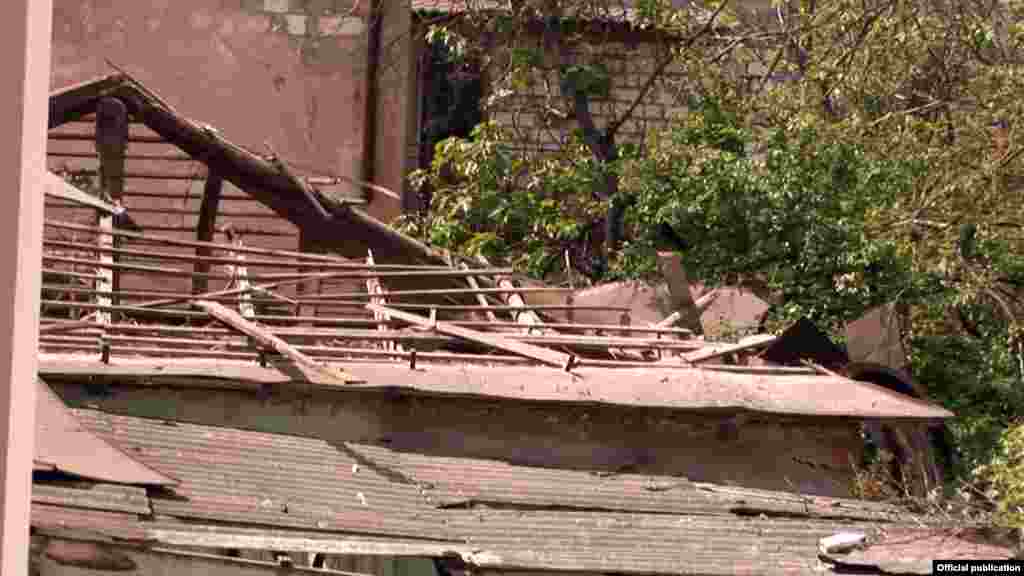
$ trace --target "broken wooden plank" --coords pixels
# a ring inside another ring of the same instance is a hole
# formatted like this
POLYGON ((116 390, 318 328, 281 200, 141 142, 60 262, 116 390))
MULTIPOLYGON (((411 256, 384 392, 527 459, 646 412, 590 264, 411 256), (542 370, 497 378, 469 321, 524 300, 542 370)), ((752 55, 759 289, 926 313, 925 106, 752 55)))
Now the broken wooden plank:
POLYGON ((495 334, 481 332, 460 327, 450 323, 438 321, 392 308, 370 303, 366 305, 367 309, 376 312, 386 313, 393 318, 419 326, 432 329, 440 333, 460 338, 501 350, 536 360, 548 365, 569 370, 575 361, 573 356, 545 348, 511 340, 495 334))
MULTIPOLYGON (((474 294, 477 301, 481 306, 485 308, 484 313, 488 321, 493 322, 499 321, 492 310, 488 309, 489 305, 486 296, 482 293, 477 280, 475 276, 467 276, 466 280, 472 290, 476 291, 474 294)), ((468 270, 468 267, 464 262, 458 267, 463 270, 468 270)))
MULTIPOLYGON (((701 315, 717 299, 718 293, 718 289, 716 288, 698 298, 694 303, 696 309, 701 315)), ((677 310, 664 319, 651 325, 655 327, 673 327, 677 325, 683 314, 682 312, 677 310)))
POLYGON ((201 300, 197 300, 192 303, 206 312, 211 316, 244 334, 261 345, 272 349, 294 363, 306 380, 315 383, 338 384, 346 384, 359 381, 343 370, 318 363, 289 344, 258 325, 245 319, 237 313, 216 302, 201 300))
POLYGON ((677 322, 682 322, 685 327, 697 333, 702 333, 701 312, 694 300, 690 291, 690 284, 685 270, 682 264, 682 257, 679 253, 659 252, 657 256, 659 268, 666 283, 673 309, 679 312, 680 316, 677 322))
MULTIPOLYGON (((125 173, 125 158, 129 137, 129 117, 126 105, 116 98, 104 97, 97 102, 95 118, 95 148, 99 158, 99 188, 102 194, 117 206, 122 201, 125 173)), ((121 282, 121 273, 113 268, 111 288, 115 293, 119 291, 121 282)), ((121 238, 111 235, 108 239, 111 248, 118 249, 122 242, 121 238)), ((121 214, 115 212, 108 227, 112 232, 120 223, 118 218, 121 214)), ((120 258, 115 254, 109 257, 109 262, 117 264, 120 258)), ((110 302, 115 305, 120 303, 116 294, 110 302)), ((108 257, 100 257, 106 262, 108 257)))
POLYGON ((773 335, 764 334, 751 336, 736 344, 720 346, 707 350, 703 350, 687 355, 682 356, 686 361, 694 363, 730 354, 764 346, 773 342, 777 337, 773 335))

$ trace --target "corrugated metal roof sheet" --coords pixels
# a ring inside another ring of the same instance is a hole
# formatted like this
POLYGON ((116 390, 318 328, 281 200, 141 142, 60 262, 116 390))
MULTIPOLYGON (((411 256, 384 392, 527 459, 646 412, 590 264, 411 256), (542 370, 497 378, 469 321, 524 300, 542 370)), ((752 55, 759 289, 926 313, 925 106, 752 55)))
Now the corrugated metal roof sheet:
POLYGON ((686 478, 630 474, 601 475, 585 471, 520 466, 492 460, 442 457, 411 453, 401 453, 374 446, 351 445, 351 449, 367 460, 396 471, 426 487, 425 494, 437 506, 454 507, 484 503, 541 507, 568 507, 591 510, 642 512, 665 514, 710 514, 727 515, 789 514, 801 516, 877 520, 892 520, 899 514, 894 506, 850 499, 829 498, 690 482, 686 478))
MULTIPOLYGON (((680 478, 633 475, 597 476, 588 472, 516 466, 492 461, 401 453, 374 446, 329 443, 301 438, 110 415, 91 410, 73 411, 85 428, 133 453, 143 463, 164 466, 182 478, 172 497, 161 496, 161 490, 150 489, 151 515, 110 512, 114 509, 143 511, 141 489, 39 485, 34 488, 33 525, 43 529, 76 531, 120 538, 157 541, 162 545, 252 548, 346 554, 445 556, 453 553, 481 567, 661 574, 793 574, 819 570, 818 540, 844 530, 873 534, 881 521, 892 520, 893 508, 885 505, 692 483, 680 478)), ((903 525, 896 522, 884 524, 889 534, 903 525)))
POLYGON ((34 448, 35 470, 55 469, 72 475, 104 481, 128 484, 173 485, 174 480, 135 460, 82 428, 60 400, 44 382, 37 380, 36 434, 34 448))
POLYGON ((37 503, 33 503, 31 510, 31 524, 33 528, 54 531, 72 532, 126 540, 142 541, 147 539, 147 533, 137 515, 125 513, 93 510, 37 503))
POLYGON ((32 489, 32 502, 78 508, 130 513, 147 515, 152 513, 149 504, 149 499, 144 488, 108 484, 80 485, 61 483, 50 483, 35 482, 32 489))
POLYGON ((818 570, 817 543, 819 538, 853 527, 869 530, 869 526, 844 524, 820 520, 784 519, 748 519, 723 516, 677 516, 673 515, 544 511, 473 510, 452 512, 449 522, 470 536, 470 544, 487 553, 479 555, 478 560, 483 565, 545 570, 694 574, 806 574, 818 570))
POLYGON ((318 530, 442 539, 447 537, 437 511, 427 506, 417 486, 393 482, 372 470, 357 466, 357 461, 322 440, 117 416, 89 410, 74 411, 86 429, 132 453, 139 461, 162 468, 182 480, 174 489, 175 497, 150 496, 153 512, 183 518, 318 530))

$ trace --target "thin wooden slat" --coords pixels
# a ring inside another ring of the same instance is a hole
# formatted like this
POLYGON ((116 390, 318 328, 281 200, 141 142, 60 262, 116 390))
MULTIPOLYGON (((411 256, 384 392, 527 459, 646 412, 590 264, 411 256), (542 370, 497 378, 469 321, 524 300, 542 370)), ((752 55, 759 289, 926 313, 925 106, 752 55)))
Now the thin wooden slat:
POLYGON ((495 334, 480 332, 460 327, 450 323, 433 321, 418 315, 403 312, 394 308, 376 305, 371 303, 366 305, 369 310, 388 314, 392 317, 422 327, 429 328, 441 333, 453 336, 533 359, 549 365, 567 370, 571 369, 574 360, 572 356, 544 348, 514 341, 495 334))
POLYGON ((777 338, 772 335, 758 335, 736 344, 718 347, 708 350, 702 350, 682 357, 689 362, 694 363, 710 359, 767 345, 777 338))
POLYGON ((294 363, 309 382, 342 385, 357 382, 352 376, 339 368, 325 366, 316 362, 281 339, 275 336, 256 324, 247 320, 233 311, 215 302, 210 301, 198 300, 194 304, 215 318, 244 334, 264 346, 271 348, 294 363))
MULTIPOLYGON (((564 335, 528 335, 516 333, 502 334, 506 338, 537 345, 573 348, 581 347, 586 348, 616 347, 626 349, 657 349, 691 351, 707 346, 701 341, 695 340, 685 341, 662 339, 564 335)), ((288 340, 357 340, 372 341, 391 340, 415 343, 445 344, 452 341, 449 336, 389 329, 383 332, 376 329, 318 329, 302 327, 273 327, 266 328, 275 336, 288 340)), ((229 329, 186 326, 146 325, 118 323, 105 327, 110 334, 132 333, 153 334, 156 338, 167 337, 172 339, 184 336, 225 337, 234 334, 229 329)), ((81 331, 94 331, 101 326, 94 321, 49 323, 40 329, 40 333, 51 333, 81 331)))
MULTIPOLYGON (((116 263, 110 264, 84 259, 44 254, 43 261, 72 264, 95 268, 108 268, 122 271, 184 277, 202 277, 214 279, 231 279, 230 275, 214 273, 198 273, 191 271, 174 268, 127 263, 116 263)), ((364 280, 368 277, 373 276, 392 278, 425 278, 458 277, 465 276, 464 272, 448 269, 426 270, 414 270, 378 271, 329 272, 320 277, 357 279, 364 280)), ((250 275, 250 281, 305 279, 311 279, 316 276, 291 273, 268 273, 250 275)), ((494 272, 501 273, 501 269, 494 272)))
MULTIPOLYGON (((199 255, 127 248, 104 248, 91 244, 52 239, 44 239, 44 246, 93 253, 102 251, 149 260, 166 260, 178 262, 226 265, 234 264, 237 260, 228 256, 221 257, 204 254, 199 255)), ((325 271, 330 270, 413 270, 417 267, 403 266, 392 268, 383 265, 371 266, 354 263, 343 263, 326 262, 315 263, 317 268, 325 271)), ((290 268, 303 265, 292 259, 284 260, 260 259, 258 260, 247 260, 247 266, 258 267, 290 268)), ((242 254, 247 253, 242 247, 210 243, 217 246, 218 251, 242 254)), ((197 246, 196 250, 208 250, 212 252, 213 248, 197 246)), ((304 265, 314 264, 308 262, 304 265)))
MULTIPOLYGON (((475 297, 478 303, 483 307, 488 308, 489 304, 486 297, 482 291, 475 276, 468 276, 466 279, 470 287, 474 292, 475 297)), ((487 319, 492 322, 497 322, 498 320, 493 311, 489 309, 485 309, 484 313, 487 319)), ((463 270, 468 270, 468 265, 463 263, 459 267, 463 270)))

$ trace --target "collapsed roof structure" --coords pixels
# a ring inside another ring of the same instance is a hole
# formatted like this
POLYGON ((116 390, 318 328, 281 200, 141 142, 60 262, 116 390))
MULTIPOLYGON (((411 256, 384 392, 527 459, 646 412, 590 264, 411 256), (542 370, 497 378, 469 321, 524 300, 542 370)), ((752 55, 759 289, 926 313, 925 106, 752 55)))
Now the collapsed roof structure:
MULTIPOLYGON (((736 343, 710 344, 681 329, 647 324, 572 322, 573 305, 531 305, 523 296, 559 288, 515 286, 508 270, 452 260, 390 229, 330 190, 336 183, 303 176, 278 159, 262 157, 229 142, 216 130, 183 117, 130 77, 120 74, 56 92, 50 99, 51 169, 66 169, 68 160, 91 162, 97 184, 77 186, 51 175, 44 256, 37 447, 33 499, 34 563, 41 573, 59 573, 62 566, 147 573, 172 569, 237 574, 348 568, 382 575, 399 569, 429 576, 475 571, 508 571, 667 574, 774 574, 806 572, 829 560, 818 541, 837 532, 857 531, 878 540, 890 529, 934 537, 939 531, 906 527, 905 514, 894 507, 847 498, 861 452, 860 422, 882 422, 900 431, 951 416, 943 408, 812 364, 780 366, 748 362, 777 339, 763 334, 736 343), (221 182, 229 182, 251 198, 314 240, 319 252, 258 246, 241 242, 236 227, 216 228, 221 182), (176 147, 204 168, 187 179, 205 182, 186 226, 159 234, 159 219, 182 208, 159 206, 157 193, 133 190, 135 182, 150 182, 169 154, 127 151, 140 143, 176 147), (60 147, 69 142, 97 147, 94 152, 60 147), (67 128, 94 121, 94 133, 67 128), (570 314, 551 322, 550 311, 570 314)), ((981 549, 954 536, 965 558, 981 549)), ((600 306, 615 318, 626 310, 600 306)))

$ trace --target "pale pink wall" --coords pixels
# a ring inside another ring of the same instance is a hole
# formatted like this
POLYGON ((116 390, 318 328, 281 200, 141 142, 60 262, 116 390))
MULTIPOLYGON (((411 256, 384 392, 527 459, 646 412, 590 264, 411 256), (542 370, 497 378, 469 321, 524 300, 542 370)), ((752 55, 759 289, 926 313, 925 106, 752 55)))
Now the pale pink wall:
MULTIPOLYGON (((361 176, 366 62, 366 27, 359 18, 347 16, 354 0, 54 0, 52 88, 75 83, 114 71, 103 61, 108 58, 131 73, 189 117, 212 125, 232 140, 263 154, 267 140, 281 156, 356 177, 361 176)), ((389 206, 374 206, 370 212, 393 212, 389 206)))

